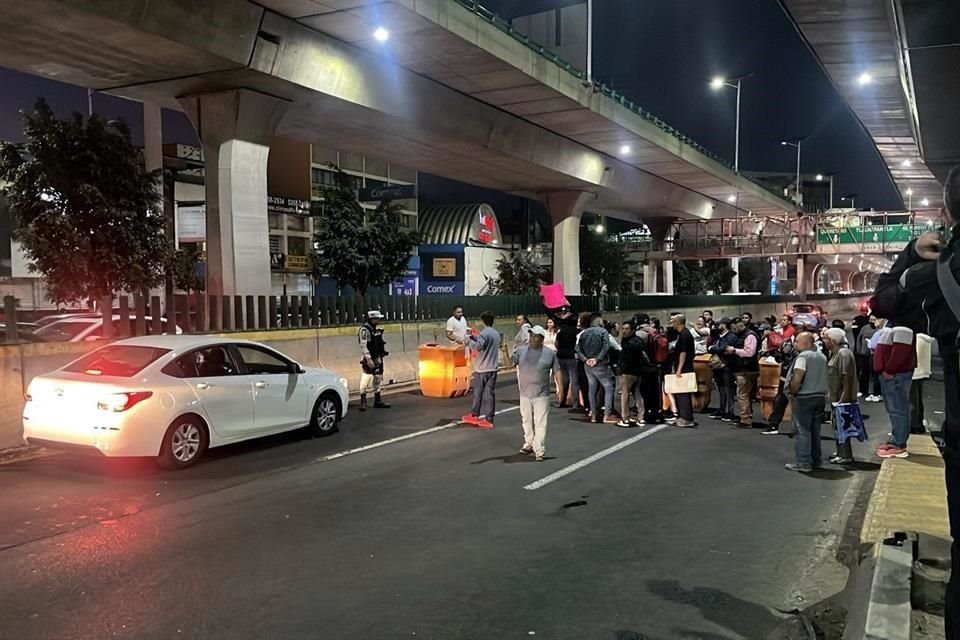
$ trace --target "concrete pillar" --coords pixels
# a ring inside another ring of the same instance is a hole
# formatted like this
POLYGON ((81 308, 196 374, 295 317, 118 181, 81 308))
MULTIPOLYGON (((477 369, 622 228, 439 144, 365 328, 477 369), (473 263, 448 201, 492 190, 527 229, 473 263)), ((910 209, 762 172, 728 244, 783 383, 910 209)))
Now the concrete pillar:
POLYGON ((223 92, 184 97, 179 100, 198 133, 204 151, 207 231, 207 292, 216 295, 265 295, 271 290, 267 210, 267 164, 270 140, 288 106, 288 101, 247 89, 238 89, 223 92))
POLYGON ((807 288, 809 285, 807 281, 805 263, 805 257, 801 255, 802 256, 797 256, 796 270, 797 276, 797 282, 796 291, 801 300, 806 300, 807 288))
MULTIPOLYGON (((163 168, 163 159, 162 110, 158 103, 151 101, 144 101, 142 105, 144 138, 144 159, 146 171, 151 172, 163 168)), ((162 176, 156 186, 162 204, 165 221, 165 231, 171 239, 171 244, 176 244, 175 207, 171 197, 170 202, 165 196, 164 179, 162 176)), ((163 301, 167 298, 163 295, 165 289, 172 293, 173 286, 171 273, 166 276, 168 286, 163 288, 155 288, 149 292, 151 296, 160 296, 163 301)))
POLYGON ((643 293, 655 293, 659 290, 657 286, 658 280, 658 276, 660 261, 656 260, 648 259, 643 266, 643 274, 644 278, 643 293))
POLYGON ((664 293, 670 295, 674 294, 674 277, 673 260, 665 260, 662 265, 663 273, 664 293))
POLYGON ((595 197, 592 193, 578 191, 563 191, 540 193, 540 199, 545 204, 554 226, 553 239, 553 281, 563 283, 565 293, 569 295, 581 295, 580 245, 580 224, 585 205, 595 197))
POLYGON ((740 292, 739 257, 732 257, 730 260, 730 268, 735 272, 731 280, 730 294, 739 294, 740 292))

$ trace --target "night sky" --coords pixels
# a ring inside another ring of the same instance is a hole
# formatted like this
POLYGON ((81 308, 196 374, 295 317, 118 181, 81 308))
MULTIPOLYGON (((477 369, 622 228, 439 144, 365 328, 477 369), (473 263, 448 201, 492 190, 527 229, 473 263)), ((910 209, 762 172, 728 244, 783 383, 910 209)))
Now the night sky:
MULTIPOLYGON (((889 209, 903 206, 868 135, 841 99, 775 0, 595 0, 594 75, 732 163, 734 150, 735 90, 714 93, 707 85, 713 75, 755 74, 744 82, 742 101, 741 168, 746 171, 794 171, 795 150, 780 146, 781 139, 804 135, 803 172, 837 173, 836 195, 857 192, 857 206, 889 209)), ((29 108, 37 96, 44 96, 57 112, 86 111, 86 90, 0 69, 0 139, 19 140, 22 136, 20 111, 29 108)), ((420 190, 427 201, 501 200, 498 210, 512 205, 496 195, 425 177, 420 190)), ((108 117, 125 117, 138 140, 142 139, 140 105, 104 95, 95 96, 95 110, 108 117)), ((575 3, 568 0, 485 0, 484 5, 506 17, 575 3)), ((164 112, 164 142, 198 143, 190 124, 181 113, 164 112)))

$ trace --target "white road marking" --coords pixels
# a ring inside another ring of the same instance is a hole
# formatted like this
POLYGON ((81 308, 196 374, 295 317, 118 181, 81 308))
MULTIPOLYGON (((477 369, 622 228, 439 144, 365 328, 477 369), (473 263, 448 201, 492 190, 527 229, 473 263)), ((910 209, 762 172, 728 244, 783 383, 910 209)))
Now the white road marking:
MULTIPOLYGON (((359 453, 414 438, 426 435, 463 424, 461 421, 453 421, 446 424, 396 437, 390 439, 351 449, 326 456, 316 459, 315 462, 323 462, 332 460, 359 453)), ((514 406, 496 411, 495 416, 514 411, 519 410, 519 406, 514 406)))
POLYGON ((523 487, 527 490, 536 490, 564 477, 612 454, 660 431, 669 428, 669 425, 664 424, 652 428, 596 453, 530 484, 523 487))

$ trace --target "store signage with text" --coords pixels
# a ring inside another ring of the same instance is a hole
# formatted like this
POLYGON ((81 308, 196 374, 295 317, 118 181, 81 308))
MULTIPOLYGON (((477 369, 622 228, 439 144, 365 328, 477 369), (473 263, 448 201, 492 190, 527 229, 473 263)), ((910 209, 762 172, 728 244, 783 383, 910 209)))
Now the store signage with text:
POLYGON ((275 214, 286 214, 304 216, 309 216, 311 212, 311 204, 309 201, 292 198, 288 198, 277 196, 268 196, 268 212, 275 214))
POLYGON ((363 188, 359 192, 359 200, 365 202, 391 200, 413 199, 417 197, 417 185, 392 185, 388 186, 363 188))

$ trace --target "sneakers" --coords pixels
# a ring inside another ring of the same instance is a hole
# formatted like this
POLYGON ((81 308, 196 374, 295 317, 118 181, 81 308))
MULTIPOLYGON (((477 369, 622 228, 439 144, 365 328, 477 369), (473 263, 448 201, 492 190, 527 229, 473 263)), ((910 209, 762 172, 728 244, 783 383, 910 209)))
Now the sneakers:
POLYGON ((473 423, 476 427, 484 429, 493 429, 495 424, 484 418, 480 419, 473 423))
POLYGON ((535 461, 537 462, 541 462, 545 460, 545 455, 543 454, 537 454, 535 457, 535 461))
POLYGON ((813 470, 813 466, 809 464, 787 463, 785 465, 785 469, 791 471, 802 473, 811 473, 813 470))
POLYGON ((766 429, 762 431, 762 435, 779 435, 779 428, 776 426, 771 426, 766 429))
POLYGON ((753 424, 749 423, 737 422, 734 426, 739 429, 753 429, 753 424))
POLYGON ((837 465, 848 465, 854 462, 853 458, 849 458, 843 457, 836 455, 830 456, 829 463, 837 465))
POLYGON ((617 425, 621 420, 615 416, 611 414, 604 417, 602 422, 605 424, 612 424, 617 425))
POLYGON ((729 414, 725 414, 721 419, 723 422, 728 423, 732 423, 736 419, 733 415, 729 414))
POLYGON ((534 452, 532 446, 528 447, 527 445, 523 445, 518 452, 522 455, 528 455, 534 452))
POLYGON ((466 414, 462 416, 461 421, 462 423, 471 424, 475 424, 479 421, 478 417, 471 414, 466 414))
POLYGON ((878 403, 882 402, 883 400, 882 396, 876 395, 868 395, 864 400, 865 402, 878 403))
POLYGON ((881 458, 905 458, 909 455, 907 450, 888 443, 889 444, 881 445, 876 451, 876 455, 881 458))
POLYGON ((616 422, 616 426, 624 428, 629 428, 635 425, 631 421, 620 419, 620 420, 616 422))
POLYGON ((568 413, 572 414, 581 413, 584 411, 584 408, 578 404, 568 409, 568 413))
POLYGON ((677 419, 674 424, 675 427, 682 428, 693 428, 697 426, 695 422, 682 419, 677 419))
POLYGON ((722 419, 723 415, 725 414, 721 411, 715 411, 708 415, 712 419, 722 419))

